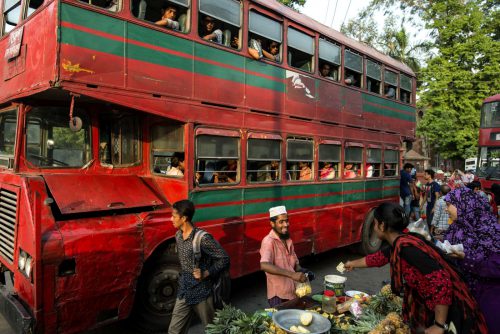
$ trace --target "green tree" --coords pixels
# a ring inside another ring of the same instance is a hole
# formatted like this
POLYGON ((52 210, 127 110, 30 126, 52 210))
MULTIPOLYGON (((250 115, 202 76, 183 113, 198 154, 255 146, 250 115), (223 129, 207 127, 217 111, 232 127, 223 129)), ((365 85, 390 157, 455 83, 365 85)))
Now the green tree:
POLYGON ((426 28, 430 30, 433 46, 423 68, 419 74, 419 79, 422 83, 418 93, 419 97, 418 106, 424 111, 424 115, 417 128, 417 133, 426 138, 430 146, 438 148, 440 154, 445 158, 464 158, 476 152, 481 103, 484 98, 500 91, 500 12, 498 1, 492 0, 436 0, 432 1, 412 0, 372 0, 368 11, 382 10, 393 6, 398 7, 407 14, 414 23, 421 20, 426 28))
POLYGON ((306 0, 279 0, 277 1, 283 4, 296 10, 298 10, 298 8, 304 6, 306 0))

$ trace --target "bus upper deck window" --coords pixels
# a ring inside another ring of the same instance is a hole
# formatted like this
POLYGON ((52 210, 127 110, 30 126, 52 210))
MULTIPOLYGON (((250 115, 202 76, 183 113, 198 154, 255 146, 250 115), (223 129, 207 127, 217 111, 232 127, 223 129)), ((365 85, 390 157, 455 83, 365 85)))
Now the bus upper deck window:
POLYGON ((275 182, 280 181, 281 157, 281 140, 257 139, 251 139, 248 140, 247 169, 247 179, 250 183, 265 182, 275 182))
POLYGON ((108 10, 112 12, 117 12, 120 8, 121 0, 79 0, 79 1, 98 7, 108 10))
POLYGON ((12 159, 14 156, 14 151, 16 135, 17 123, 17 110, 8 110, 0 113, 0 166, 8 168, 12 168, 12 159))
POLYGON ((196 156, 195 181, 197 186, 212 184, 234 184, 239 182, 240 178, 239 138, 235 137, 218 136, 214 135, 198 135, 196 141, 196 156))
POLYGON ((75 132, 69 128, 68 121, 68 108, 50 107, 35 107, 26 115, 26 157, 28 162, 34 166, 46 168, 67 167, 83 167, 91 158, 91 141, 90 139, 91 127, 89 119, 86 113, 81 110, 75 110, 74 115, 80 117, 83 125, 81 129, 75 132))
POLYGON ((199 36, 205 40, 236 49, 240 49, 241 33, 241 19, 242 11, 240 1, 234 0, 199 0, 200 21, 199 22, 199 36))
POLYGON ((28 17, 33 13, 43 4, 44 0, 28 0, 27 17, 28 17))
POLYGON ((367 90, 370 92, 378 94, 381 94, 381 79, 382 73, 380 64, 370 60, 366 60, 366 64, 367 90))
POLYGON ((161 26, 167 29, 178 31, 185 33, 189 31, 190 24, 189 19, 190 0, 132 0, 131 3, 132 14, 139 19, 151 22, 158 26, 161 26))
POLYGON ((287 139, 287 163, 286 167, 287 173, 287 179, 293 181, 313 181, 313 170, 314 150, 313 141, 309 139, 287 139))
POLYGON ((2 30, 4 34, 8 33, 16 27, 19 21, 21 12, 21 0, 5 0, 3 4, 3 15, 4 21, 3 30, 2 30))
POLYGON ((398 84, 398 74, 391 71, 385 70, 384 75, 384 96, 391 99, 396 99, 396 92, 398 84))
POLYGON ((157 125, 152 128, 152 165, 153 173, 167 175, 165 176, 180 177, 184 176, 184 128, 182 124, 165 124, 163 125, 157 125))
POLYGON ((344 77, 344 83, 348 85, 361 88, 362 86, 363 72, 363 61, 361 56, 349 50, 345 50, 344 77))
POLYGON ((412 82, 412 80, 409 76, 402 74, 400 76, 400 101, 406 103, 411 103, 412 82))
POLYGON ((340 46, 330 42, 324 39, 320 39, 319 42, 319 73, 321 77, 331 80, 335 81, 339 81, 339 73, 341 61, 341 50, 340 46))
POLYGON ((288 64, 291 66, 305 71, 312 72, 313 68, 314 50, 315 49, 314 42, 314 38, 289 26, 288 31, 288 64))
POLYGON ((253 58, 258 60, 262 59, 266 59, 277 62, 281 62, 282 32, 282 24, 279 22, 269 18, 254 11, 250 11, 249 16, 249 47, 248 52, 253 58))

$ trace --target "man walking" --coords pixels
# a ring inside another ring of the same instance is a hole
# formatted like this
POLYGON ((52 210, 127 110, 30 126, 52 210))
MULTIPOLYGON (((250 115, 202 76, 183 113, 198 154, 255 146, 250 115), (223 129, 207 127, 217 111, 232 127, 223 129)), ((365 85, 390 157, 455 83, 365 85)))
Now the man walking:
POLYGON ((410 216, 411 208, 411 201, 412 197, 411 188, 414 181, 410 173, 414 166, 409 163, 405 163, 400 173, 401 174, 400 181, 400 197, 403 203, 403 207, 405 211, 406 215, 410 216))
POLYGON ((295 285, 294 281, 303 283, 306 279, 305 273, 299 272, 300 268, 299 261, 293 247, 293 243, 289 235, 289 224, 288 217, 285 206, 278 206, 269 209, 270 215, 270 224, 272 228, 270 232, 262 241, 260 251, 261 258, 260 262, 261 268, 266 274, 267 282, 267 296, 270 307, 273 307, 296 297, 295 292, 295 285))
POLYGON ((212 285, 211 278, 215 277, 222 271, 229 267, 229 256, 215 239, 208 233, 201 238, 201 258, 198 265, 194 261, 193 240, 196 233, 199 229, 193 226, 192 219, 195 212, 194 204, 188 200, 182 200, 173 204, 172 221, 174 227, 178 229, 176 236, 176 241, 181 268, 181 273, 179 279, 179 285, 177 297, 168 331, 169 334, 184 334, 188 332, 191 318, 194 312, 199 317, 204 327, 208 324, 212 322, 214 315, 214 308, 212 294, 212 285))
POLYGON ((448 184, 443 184, 440 188, 440 197, 437 201, 434 212, 430 231, 433 236, 437 239, 442 241, 444 233, 445 233, 449 226, 449 215, 447 211, 446 204, 444 200, 444 196, 448 194, 451 190, 448 184))
POLYGON ((435 205, 436 201, 439 197, 440 187, 438 183, 434 179, 435 172, 431 169, 424 170, 424 178, 426 182, 424 189, 424 201, 422 202, 426 204, 426 221, 429 228, 432 221, 435 210, 435 205))

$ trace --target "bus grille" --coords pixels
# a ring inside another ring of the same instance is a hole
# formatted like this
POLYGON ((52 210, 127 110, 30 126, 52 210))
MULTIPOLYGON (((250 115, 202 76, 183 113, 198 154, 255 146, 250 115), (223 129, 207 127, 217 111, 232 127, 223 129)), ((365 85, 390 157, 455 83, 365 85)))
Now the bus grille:
POLYGON ((17 194, 11 191, 4 189, 0 189, 0 254, 11 263, 13 263, 14 255, 14 246, 15 234, 17 211, 17 194))

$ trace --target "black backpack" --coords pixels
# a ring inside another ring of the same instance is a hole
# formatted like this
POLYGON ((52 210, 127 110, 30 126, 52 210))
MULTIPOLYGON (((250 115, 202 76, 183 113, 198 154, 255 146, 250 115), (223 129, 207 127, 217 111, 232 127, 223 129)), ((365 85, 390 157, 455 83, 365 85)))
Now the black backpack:
MULTIPOLYGON (((220 272, 217 276, 211 278, 212 284, 212 295, 215 309, 222 309, 225 304, 229 304, 230 300, 231 292, 231 280, 229 271, 229 267, 220 272)), ((195 264, 198 264, 201 258, 201 240, 204 235, 209 234, 205 230, 198 229, 195 233, 193 240, 193 252, 195 264)))

